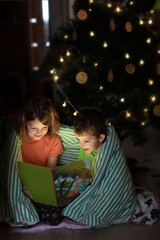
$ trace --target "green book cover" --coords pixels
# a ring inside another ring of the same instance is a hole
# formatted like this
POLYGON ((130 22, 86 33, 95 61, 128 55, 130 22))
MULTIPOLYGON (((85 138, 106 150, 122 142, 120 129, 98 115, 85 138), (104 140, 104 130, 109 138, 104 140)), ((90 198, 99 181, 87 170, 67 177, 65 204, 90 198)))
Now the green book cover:
POLYGON ((18 162, 18 174, 22 182, 23 186, 25 186, 30 193, 33 201, 49 205, 58 207, 67 205, 71 202, 85 190, 87 186, 91 183, 92 179, 90 163, 90 159, 88 157, 87 159, 79 160, 75 162, 65 165, 53 168, 44 167, 26 163, 18 162))

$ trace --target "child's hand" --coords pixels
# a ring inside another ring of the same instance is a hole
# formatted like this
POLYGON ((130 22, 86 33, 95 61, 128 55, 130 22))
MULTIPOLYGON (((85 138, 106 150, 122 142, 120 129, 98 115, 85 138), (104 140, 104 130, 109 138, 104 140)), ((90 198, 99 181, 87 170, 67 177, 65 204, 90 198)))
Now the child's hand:
POLYGON ((23 192, 25 196, 32 198, 31 194, 30 193, 27 189, 26 187, 22 186, 22 192, 23 192))

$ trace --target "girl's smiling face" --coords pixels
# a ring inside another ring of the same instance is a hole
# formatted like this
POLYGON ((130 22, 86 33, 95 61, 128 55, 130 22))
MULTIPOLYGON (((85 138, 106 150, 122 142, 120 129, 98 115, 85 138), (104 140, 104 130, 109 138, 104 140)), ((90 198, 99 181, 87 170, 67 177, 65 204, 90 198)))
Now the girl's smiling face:
POLYGON ((80 145, 85 151, 85 152, 89 154, 96 150, 98 150, 102 144, 102 143, 105 138, 105 134, 101 134, 98 138, 96 136, 92 135, 87 132, 84 132, 80 134, 76 134, 76 136, 79 141, 80 145))
POLYGON ((34 119, 36 120, 28 121, 27 121, 26 125, 27 129, 27 133, 29 137, 31 137, 35 140, 40 140, 48 131, 48 126, 42 124, 39 120, 40 119, 34 119))

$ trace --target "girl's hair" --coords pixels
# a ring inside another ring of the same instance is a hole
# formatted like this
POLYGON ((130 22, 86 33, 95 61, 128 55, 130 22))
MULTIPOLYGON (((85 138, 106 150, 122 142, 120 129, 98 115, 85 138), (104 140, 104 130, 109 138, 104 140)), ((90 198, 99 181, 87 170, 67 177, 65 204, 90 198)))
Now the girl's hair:
POLYGON ((47 125, 48 126, 48 130, 47 134, 49 137, 50 138, 59 130, 60 126, 59 118, 58 115, 51 102, 51 100, 49 100, 43 97, 35 96, 30 98, 29 99, 22 107, 21 107, 18 118, 16 124, 16 129, 18 134, 22 140, 27 140, 28 136, 27 132, 26 123, 27 121, 31 121, 36 119, 37 118, 43 125, 47 125))
POLYGON ((97 137, 101 136, 99 135, 101 134, 105 134, 107 137, 107 129, 106 120, 102 112, 99 110, 95 108, 85 108, 79 112, 75 118, 73 126, 75 133, 80 134, 84 133, 82 132, 87 132, 97 137))

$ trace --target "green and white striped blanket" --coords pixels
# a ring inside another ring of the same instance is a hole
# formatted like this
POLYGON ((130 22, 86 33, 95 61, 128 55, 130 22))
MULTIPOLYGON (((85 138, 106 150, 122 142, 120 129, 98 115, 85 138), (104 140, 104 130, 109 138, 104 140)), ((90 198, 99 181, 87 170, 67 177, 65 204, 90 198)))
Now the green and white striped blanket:
MULTIPOLYGON (((108 136, 106 141, 102 146, 94 161, 94 167, 95 177, 91 185, 85 190, 86 191, 64 209, 64 215, 81 223, 96 227, 103 227, 121 223, 125 221, 131 216, 135 209, 137 199, 134 193, 134 189, 129 171, 123 154, 121 150, 120 143, 113 127, 109 125, 108 130, 108 136)), ((21 141, 14 130, 5 145, 5 149, 1 155, 0 166, 1 171, 0 180, 0 204, 0 221, 4 220, 8 222, 13 226, 17 224, 27 225, 31 225, 39 222, 39 217, 30 199, 23 194, 21 182, 17 174, 16 167, 16 162, 22 161, 21 147, 21 141)), ((72 128, 68 126, 62 125, 59 134, 62 140, 64 151, 60 156, 58 161, 60 165, 66 164, 78 160, 79 151, 80 147, 72 128)))

